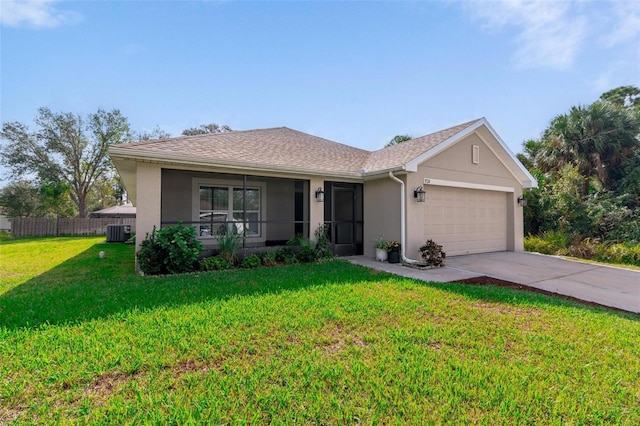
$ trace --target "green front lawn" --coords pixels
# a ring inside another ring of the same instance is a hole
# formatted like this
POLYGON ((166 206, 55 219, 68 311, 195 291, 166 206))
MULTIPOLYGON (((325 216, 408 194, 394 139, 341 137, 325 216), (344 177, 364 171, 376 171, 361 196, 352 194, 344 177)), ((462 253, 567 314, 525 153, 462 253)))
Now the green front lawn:
POLYGON ((433 423, 534 424, 640 424, 640 362, 637 351, 640 338, 640 317, 501 287, 424 283, 356 267, 344 261, 164 277, 134 276, 132 246, 99 244, 96 238, 58 238, 0 242, 0 423, 194 423, 412 424, 433 423), (97 258, 102 249, 106 259, 97 258))

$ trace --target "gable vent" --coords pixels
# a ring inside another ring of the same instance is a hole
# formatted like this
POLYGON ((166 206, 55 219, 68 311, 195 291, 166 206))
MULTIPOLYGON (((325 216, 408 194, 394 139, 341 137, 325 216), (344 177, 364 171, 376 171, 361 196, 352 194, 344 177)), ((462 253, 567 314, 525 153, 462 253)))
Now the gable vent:
POLYGON ((479 146, 477 145, 473 145, 472 148, 472 163, 475 164, 479 164, 479 146))

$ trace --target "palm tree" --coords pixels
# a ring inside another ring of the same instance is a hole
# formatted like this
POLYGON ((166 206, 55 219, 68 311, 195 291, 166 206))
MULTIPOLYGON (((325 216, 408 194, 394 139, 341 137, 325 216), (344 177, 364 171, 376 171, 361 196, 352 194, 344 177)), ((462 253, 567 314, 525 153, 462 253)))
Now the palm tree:
POLYGON ((621 175, 625 160, 640 143, 637 138, 640 126, 637 118, 629 111, 606 102, 598 101, 588 106, 572 107, 568 114, 563 114, 555 117, 543 135, 543 148, 540 153, 540 163, 542 170, 556 173, 568 164, 576 166, 584 178, 583 195, 588 192, 590 180, 595 177, 606 190, 610 190, 613 184, 621 175))

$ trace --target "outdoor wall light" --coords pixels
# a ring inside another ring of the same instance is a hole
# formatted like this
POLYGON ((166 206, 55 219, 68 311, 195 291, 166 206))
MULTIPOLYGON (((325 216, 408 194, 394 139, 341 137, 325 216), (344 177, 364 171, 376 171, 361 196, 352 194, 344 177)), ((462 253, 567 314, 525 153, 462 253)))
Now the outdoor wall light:
POLYGON ((319 202, 324 202, 324 192, 322 188, 320 187, 318 187, 318 188, 315 192, 316 201, 319 202))
POLYGON ((425 192, 422 186, 418 186, 414 191, 414 198, 416 198, 417 202, 425 202, 425 192))
POLYGON ((522 194, 521 196, 517 198, 517 200, 518 204, 522 207, 526 207, 527 205, 527 201, 522 194))

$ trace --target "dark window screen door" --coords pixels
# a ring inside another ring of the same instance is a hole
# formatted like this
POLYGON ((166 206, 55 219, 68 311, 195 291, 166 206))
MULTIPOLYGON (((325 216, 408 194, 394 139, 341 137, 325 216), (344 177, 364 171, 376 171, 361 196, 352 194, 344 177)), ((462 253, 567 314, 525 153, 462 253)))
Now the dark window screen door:
POLYGON ((346 254, 353 251, 354 239, 355 219, 354 215, 355 193, 354 189, 338 188, 334 187, 333 196, 334 219, 335 233, 335 245, 343 247, 335 247, 340 254, 346 254))

